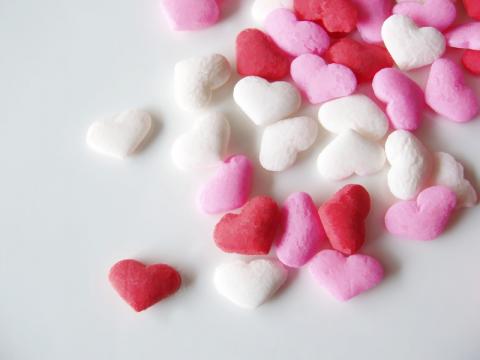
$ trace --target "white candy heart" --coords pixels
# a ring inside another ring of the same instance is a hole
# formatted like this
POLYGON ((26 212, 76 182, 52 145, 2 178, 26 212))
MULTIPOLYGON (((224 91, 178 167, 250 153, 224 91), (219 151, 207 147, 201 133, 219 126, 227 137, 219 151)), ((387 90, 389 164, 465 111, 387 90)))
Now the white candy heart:
POLYGON ((243 261, 239 260, 229 263, 222 264, 216 268, 214 276, 214 283, 216 288, 219 293, 237 305, 241 307, 253 309, 262 304, 278 290, 286 280, 288 274, 286 268, 277 261, 268 259, 256 259, 247 263, 243 261))
POLYGON ((206 168, 215 166, 223 160, 226 152, 230 136, 230 127, 226 118, 221 113, 212 113, 201 118, 196 121, 192 130, 180 136, 174 143, 172 149, 172 160, 177 167, 184 170, 189 170, 206 168))
POLYGON ((133 153, 147 135, 151 128, 152 120, 149 114, 141 110, 131 109, 115 115, 111 118, 97 121, 92 124, 87 131, 86 142, 92 149, 102 154, 118 158, 123 158, 133 153))
POLYGON ((403 70, 409 70, 421 67, 432 63, 437 59, 441 57, 445 50, 446 42, 444 37, 441 32, 432 27, 426 27, 418 28, 412 20, 406 16, 396 14, 389 17, 383 24, 381 32, 385 45, 398 67, 403 70))
POLYGON ((301 104, 301 97, 298 91, 294 86, 287 82, 281 81, 270 83, 266 80, 262 78, 254 76, 248 76, 239 81, 235 86, 233 94, 234 99, 237 104, 256 125, 267 125, 279 120, 284 119, 298 110, 301 104))
POLYGON ((422 143, 410 132, 403 130, 396 130, 389 135, 385 144, 385 150, 388 162, 390 163, 391 167, 388 173, 388 185, 391 192, 395 197, 404 200, 409 200, 415 198, 418 193, 424 187, 430 173, 430 164, 428 151, 422 143))
POLYGON ((251 12, 255 21, 262 24, 266 17, 274 10, 280 8, 285 8, 293 10, 294 6, 294 0, 255 0, 252 6, 251 12))
POLYGON ((297 157, 298 152, 307 150, 315 141, 317 136, 318 126, 316 121, 308 117, 298 117, 294 118, 286 119, 266 127, 263 133, 259 157, 261 165, 266 169, 272 171, 282 171, 293 165, 297 157))
POLYGON ((341 180, 349 177, 355 174, 361 176, 369 175, 377 172, 381 170, 385 163, 385 153, 383 148, 375 142, 363 137, 359 134, 352 130, 345 130, 326 146, 320 154, 317 160, 317 167, 322 176, 330 180, 341 180))
POLYGON ((388 119, 382 110, 368 96, 357 94, 332 100, 321 105, 318 115, 320 122, 325 129, 338 135, 348 129, 354 130, 361 135, 370 139, 375 140, 381 139, 386 133, 388 129, 388 119))
POLYGON ((224 85, 229 79, 231 75, 231 67, 227 60, 224 56, 217 54, 213 54, 207 56, 191 58, 179 62, 175 65, 174 76, 175 97, 179 106, 188 111, 193 111, 204 108, 210 103, 212 95, 212 91, 224 85))

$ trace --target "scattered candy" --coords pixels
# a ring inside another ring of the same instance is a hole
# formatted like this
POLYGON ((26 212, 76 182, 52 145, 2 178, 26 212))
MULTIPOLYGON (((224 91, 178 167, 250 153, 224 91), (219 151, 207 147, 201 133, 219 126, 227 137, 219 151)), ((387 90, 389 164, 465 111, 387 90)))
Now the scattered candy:
POLYGON ((220 14, 219 6, 216 0, 162 0, 163 9, 169 24, 173 30, 184 31, 200 30, 211 26, 219 20, 220 14))
POLYGON ((450 47, 466 49, 475 50, 480 50, 480 22, 472 22, 460 26, 448 32, 446 35, 447 42, 450 47))
POLYGON ((477 20, 480 20, 480 2, 477 0, 463 0, 463 2, 469 16, 477 20))
POLYGON ((480 75, 480 51, 470 50, 466 50, 463 55, 462 58, 462 63, 465 68, 473 74, 476 75, 480 75))
POLYGON ((357 8, 358 12, 357 28, 363 40, 369 43, 378 43, 382 42, 381 29, 383 23, 392 13, 392 9, 393 5, 391 0, 350 0, 355 7, 357 8))
POLYGON ((433 27, 441 31, 445 30, 455 21, 457 13, 455 4, 450 0, 425 0, 424 2, 412 1, 405 1, 396 5, 393 9, 393 13, 410 17, 418 26, 426 26, 433 27))
POLYGON ((279 8, 286 8, 292 10, 293 6, 294 0, 255 0, 251 10, 253 18, 259 23, 263 23, 266 17, 273 11, 279 8))

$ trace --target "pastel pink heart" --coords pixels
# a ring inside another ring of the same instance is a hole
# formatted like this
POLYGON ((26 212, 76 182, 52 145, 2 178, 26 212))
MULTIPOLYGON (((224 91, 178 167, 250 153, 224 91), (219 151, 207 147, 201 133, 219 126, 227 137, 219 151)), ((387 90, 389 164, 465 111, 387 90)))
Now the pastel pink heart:
POLYGON ((343 65, 334 63, 328 65, 321 57, 311 54, 306 54, 298 57, 291 63, 291 75, 297 86, 305 95, 311 104, 318 104, 336 98, 350 95, 354 92, 357 86, 357 81, 353 72, 347 67, 343 65))
POLYGON ((417 1, 408 1, 397 4, 393 9, 393 13, 408 16, 419 26, 424 27, 434 27, 441 31, 446 29, 455 21, 457 13, 455 4, 450 0, 425 0, 424 4, 417 1))
POLYGON ((392 13, 393 4, 392 0, 350 0, 353 5, 357 8, 358 12, 357 28, 363 40, 369 43, 378 43, 382 42, 381 29, 383 23, 392 13))
POLYGON ((219 20, 220 14, 219 6, 216 0, 162 0, 162 6, 165 14, 172 29, 180 31, 190 31, 204 29, 214 24, 219 20))
POLYGON ((448 59, 438 59, 432 64, 425 91, 425 96, 427 104, 435 111, 453 121, 458 122, 466 122, 473 119, 479 111, 479 104, 474 90, 465 83, 462 69, 454 62, 448 59))
POLYGON ((239 208, 247 202, 252 187, 253 167, 251 162, 245 155, 235 155, 225 160, 213 177, 205 184, 201 188, 197 197, 197 202, 199 209, 208 214, 216 214, 221 213, 239 208))
POLYGON ((319 25, 310 21, 298 21, 296 16, 291 10, 280 8, 270 13, 267 17, 264 24, 266 31, 272 38, 278 46, 286 52, 293 56, 297 56, 310 53, 320 55, 330 46, 330 40, 328 35, 324 29, 319 25))
POLYGON ((386 110, 393 128, 412 131, 417 129, 421 125, 422 114, 425 104, 423 91, 415 82, 399 70, 391 68, 386 68, 377 72, 373 80, 372 85, 375 94, 378 99, 387 104, 386 110))
POLYGON ((447 43, 450 47, 466 49, 475 50, 480 50, 480 22, 471 22, 457 27, 446 34, 447 43))
POLYGON ((358 254, 352 255, 347 257, 338 251, 334 250, 324 250, 317 254, 310 262, 309 269, 315 280, 333 296, 338 300, 342 301, 346 301, 378 285, 384 277, 384 271, 382 266, 377 260, 370 256, 358 254))
POLYGON ((415 240, 432 240, 438 237, 444 230, 452 213, 456 206, 456 196, 454 192, 448 188, 443 186, 433 186, 422 191, 418 196, 416 200, 402 201, 396 203, 387 210, 385 217, 385 225, 388 231, 392 234, 415 240))

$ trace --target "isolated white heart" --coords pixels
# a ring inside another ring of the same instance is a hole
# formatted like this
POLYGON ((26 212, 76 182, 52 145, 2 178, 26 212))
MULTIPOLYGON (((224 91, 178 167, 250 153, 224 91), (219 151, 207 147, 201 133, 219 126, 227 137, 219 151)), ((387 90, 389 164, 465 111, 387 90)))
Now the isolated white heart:
POLYGON ((276 260, 264 259, 256 259, 249 262, 238 260, 228 263, 222 264, 216 268, 214 276, 214 283, 218 292, 238 306, 252 309, 257 307, 263 303, 279 289, 287 279, 288 272, 284 266, 276 260))
POLYGON ((385 144, 385 150, 387 159, 391 166, 387 178, 390 191, 396 197, 403 200, 411 200, 423 189, 430 174, 431 164, 428 151, 422 143, 410 132, 403 130, 396 130, 389 135, 385 144))
POLYGON ((396 14, 389 17, 383 24, 381 32, 383 40, 388 51, 399 68, 403 70, 409 70, 421 67, 432 63, 443 55, 446 45, 445 39, 441 32, 432 27, 426 27, 418 28, 412 20, 406 16, 396 14))
POLYGON ((190 58, 179 62, 175 65, 174 74, 174 85, 176 101, 181 108, 188 111, 193 111, 204 108, 210 103, 212 96, 212 91, 224 85, 229 79, 231 75, 231 67, 227 60, 224 56, 217 54, 213 54, 207 56, 190 58))
POLYGON ((363 137, 359 134, 352 130, 345 130, 326 146, 320 154, 317 160, 317 166, 318 170, 322 176, 330 180, 341 180, 349 177, 355 174, 361 176, 369 175, 377 172, 381 170, 385 163, 385 153, 383 147, 373 141, 363 137))
POLYGON ((123 158, 133 153, 142 142, 150 131, 152 122, 151 116, 148 113, 141 110, 131 109, 115 115, 110 118, 97 121, 92 124, 87 131, 86 142, 92 149, 102 154, 118 158, 123 158))
POLYGON ((360 94, 356 94, 332 100, 321 105, 318 115, 320 122, 324 128, 333 133, 338 134, 350 129, 355 131, 359 134, 372 140, 378 140, 385 136, 388 129, 388 119, 382 110, 369 97, 360 94))
POLYGON ((251 12, 254 19, 256 21, 259 23, 263 23, 266 17, 274 10, 281 8, 286 8, 293 11, 294 5, 294 0, 255 0, 252 6, 251 12))
POLYGON ((256 125, 267 125, 279 120, 284 119, 294 113, 300 108, 301 102, 301 97, 298 91, 294 86, 287 82, 281 81, 270 83, 266 80, 260 77, 252 76, 248 76, 239 81, 234 88, 233 96, 236 103, 256 125))
POLYGON ((211 113, 197 120, 194 125, 193 129, 179 137, 174 143, 172 149, 172 160, 177 167, 183 170, 192 170, 212 167, 219 164, 224 158, 227 148, 230 136, 230 127, 226 118, 221 113, 211 113))
POLYGON ((297 153, 306 150, 312 146, 317 137, 318 129, 318 125, 316 121, 308 117, 297 117, 283 120, 266 127, 263 133, 261 144, 259 159, 262 166, 266 169, 272 171, 282 171, 293 165, 297 157, 297 153))

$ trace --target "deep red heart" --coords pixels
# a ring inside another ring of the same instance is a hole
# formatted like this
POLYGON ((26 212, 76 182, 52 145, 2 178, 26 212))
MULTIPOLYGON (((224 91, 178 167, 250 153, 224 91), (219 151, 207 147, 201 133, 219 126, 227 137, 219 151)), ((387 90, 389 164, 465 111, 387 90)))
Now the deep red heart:
POLYGON ((225 214, 214 229, 214 239, 217 246, 225 252, 242 254, 247 255, 263 255, 268 254, 273 243, 278 222, 279 216, 279 210, 276 202, 269 197, 264 196, 260 196, 252 199, 245 205, 240 214, 225 214))
POLYGON ((383 68, 392 67, 394 62, 387 50, 383 47, 375 45, 362 43, 356 41, 349 38, 343 38, 330 47, 325 54, 327 61, 344 65, 350 68, 355 74, 359 82, 370 82, 376 73, 383 68))
POLYGON ((469 16, 477 20, 480 20, 480 1, 478 0, 463 0, 463 2, 469 16))
POLYGON ((147 266, 138 261, 130 259, 126 259, 118 262, 110 269, 109 275, 109 279, 113 287, 124 300, 137 312, 144 310, 176 292, 179 288, 181 284, 181 276, 175 269, 165 264, 158 264, 147 266))
POLYGON ((480 50, 466 50, 463 55, 462 57, 462 61, 463 65, 467 70, 476 75, 480 75, 480 50))
POLYGON ((347 255, 355 254, 361 247, 365 241, 365 220, 369 213, 371 201, 368 191, 360 185, 347 185, 337 192, 326 202, 319 208, 319 214, 327 236, 333 249, 337 250, 347 255))
POLYGON ((334 35, 345 35, 355 30, 357 21, 357 11, 354 5, 348 0, 295 0, 294 7, 297 14, 300 19, 314 21, 319 23, 330 33, 334 35))
POLYGON ((289 73, 290 61, 289 56, 275 44, 271 38, 261 31, 257 29, 247 29, 238 34, 236 41, 236 49, 237 71, 240 75, 248 76, 250 75, 262 77, 271 81, 282 79, 289 73))

